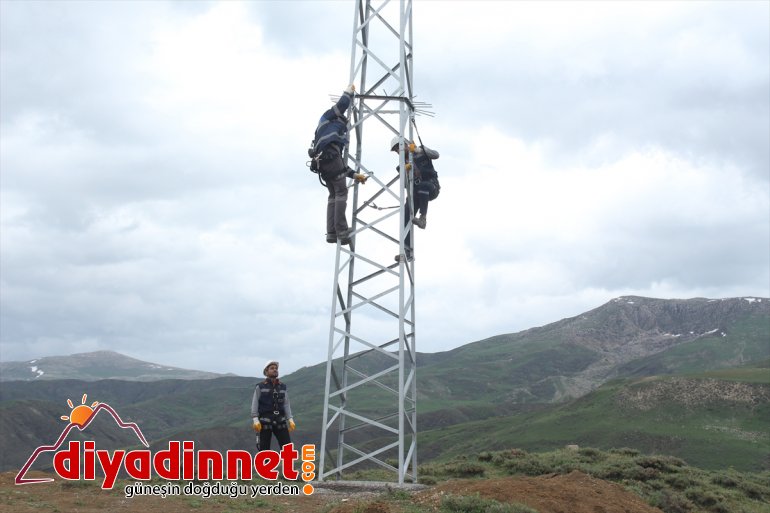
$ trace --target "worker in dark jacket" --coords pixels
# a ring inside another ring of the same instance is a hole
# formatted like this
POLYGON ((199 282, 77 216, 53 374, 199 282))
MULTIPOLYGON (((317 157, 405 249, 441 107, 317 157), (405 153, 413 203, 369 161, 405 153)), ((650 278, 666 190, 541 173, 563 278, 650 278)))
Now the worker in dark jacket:
MULTIPOLYGON (((405 154, 405 161, 408 165, 406 171, 412 170, 414 179, 413 180, 414 205, 419 217, 414 217, 413 223, 422 229, 426 229, 427 219, 428 202, 436 198, 440 190, 438 175, 433 165, 432 161, 439 158, 439 153, 423 145, 418 146, 411 142, 405 140, 404 147, 409 152, 405 154), (410 153, 412 158, 410 163, 410 153)), ((391 151, 398 152, 399 148, 399 137, 395 136, 391 142, 391 151)))
MULTIPOLYGON (((414 207, 419 216, 413 218, 414 225, 422 229, 426 229, 428 203, 439 195, 440 189, 438 175, 433 166, 432 161, 439 158, 439 153, 423 145, 418 146, 408 140, 404 140, 404 159, 407 173, 411 173, 413 186, 412 191, 414 207)), ((405 238, 406 254, 407 260, 412 261, 411 232, 405 238)), ((390 142, 391 151, 398 153, 400 137, 396 136, 390 142)), ((405 216, 405 224, 412 215, 409 204, 407 202, 405 216)), ((396 260, 400 260, 400 256, 396 256, 396 260)))
POLYGON ((346 165, 344 158, 345 150, 349 142, 348 127, 348 121, 345 115, 351 104, 355 93, 355 87, 351 84, 332 108, 323 113, 316 129, 313 145, 314 153, 318 159, 319 172, 329 192, 327 206, 326 240, 330 243, 335 243, 339 240, 341 244, 350 244, 350 231, 345 215, 348 191, 346 178, 352 178, 358 183, 365 183, 367 177, 363 174, 356 173, 346 165))
POLYGON ((281 447, 291 442, 289 433, 296 427, 293 419, 288 395, 287 386, 278 379, 278 372, 279 362, 271 360, 267 362, 263 370, 263 374, 266 379, 256 385, 252 401, 251 412, 253 429, 257 434, 257 450, 269 450, 273 433, 281 447))

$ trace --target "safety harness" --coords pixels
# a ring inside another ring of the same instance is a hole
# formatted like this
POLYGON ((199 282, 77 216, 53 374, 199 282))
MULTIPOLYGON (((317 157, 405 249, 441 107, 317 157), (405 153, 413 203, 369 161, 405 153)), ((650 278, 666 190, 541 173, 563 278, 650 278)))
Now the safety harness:
POLYGON ((258 414, 262 429, 273 430, 288 429, 288 424, 284 409, 284 404, 286 385, 277 380, 266 380, 258 384, 259 391, 258 414), (263 397, 268 394, 270 397, 263 397))
POLYGON ((347 117, 339 111, 335 104, 332 108, 336 116, 332 119, 326 119, 318 125, 315 131, 313 139, 308 150, 308 156, 312 159, 305 164, 312 172, 317 174, 320 184, 325 187, 327 186, 327 181, 336 179, 346 171, 346 167, 342 158, 340 150, 334 143, 329 144, 325 144, 327 140, 334 137, 343 138, 344 134, 340 132, 331 132, 319 138, 318 136, 321 129, 333 121, 337 121, 347 128, 349 122, 347 117), (324 150, 318 149, 325 146, 324 150))

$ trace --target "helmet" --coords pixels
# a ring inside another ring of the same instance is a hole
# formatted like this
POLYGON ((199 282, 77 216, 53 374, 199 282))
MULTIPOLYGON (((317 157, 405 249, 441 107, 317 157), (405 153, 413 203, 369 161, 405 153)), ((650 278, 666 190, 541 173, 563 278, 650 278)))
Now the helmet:
POLYGON ((279 366, 279 362, 274 360, 268 360, 265 364, 263 370, 263 375, 266 376, 267 376, 267 370, 269 366, 274 364, 278 367, 279 366))
MULTIPOLYGON (((401 139, 401 136, 396 135, 393 139, 390 140, 390 151, 397 151, 398 149, 398 143, 401 139)), ((404 145, 407 146, 409 145, 409 141, 410 140, 405 137, 404 138, 404 145)))
MULTIPOLYGON (((391 146, 390 144, 391 151, 397 151, 401 137, 399 136, 394 136, 391 141, 391 146)), ((404 138, 404 142, 405 146, 408 146, 411 142, 405 136, 404 138)))

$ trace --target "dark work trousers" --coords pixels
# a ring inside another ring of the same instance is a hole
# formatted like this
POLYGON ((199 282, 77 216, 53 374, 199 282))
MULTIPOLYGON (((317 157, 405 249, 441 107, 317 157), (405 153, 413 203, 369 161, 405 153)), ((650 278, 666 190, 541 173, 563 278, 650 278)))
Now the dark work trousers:
POLYGON ((416 210, 423 216, 427 215, 428 206, 431 196, 435 193, 436 185, 429 181, 422 181, 414 187, 415 195, 414 201, 416 210))
MULTIPOLYGON (((406 235, 404 243, 406 254, 413 252, 412 243, 412 232, 414 229, 413 227, 406 235)), ((407 227, 410 220, 412 216, 409 199, 408 197, 405 205, 404 220, 404 226, 407 227)))
POLYGON ((348 227, 346 219, 346 209, 348 193, 346 177, 346 173, 342 173, 335 179, 330 179, 326 181, 329 193, 327 203, 327 217, 326 230, 327 234, 335 234, 339 237, 347 231, 348 227))
POLYGON ((270 448, 272 436, 274 433, 279 445, 279 449, 285 445, 291 443, 290 436, 288 429, 286 428, 271 430, 273 429, 267 429, 263 426, 262 430, 257 435, 257 450, 269 450, 270 448))

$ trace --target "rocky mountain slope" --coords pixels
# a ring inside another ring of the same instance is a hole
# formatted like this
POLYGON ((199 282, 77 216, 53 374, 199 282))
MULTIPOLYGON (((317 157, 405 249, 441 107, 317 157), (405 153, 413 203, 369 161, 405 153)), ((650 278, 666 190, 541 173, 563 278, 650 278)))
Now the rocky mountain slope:
POLYGON ((484 383, 487 391, 500 394, 502 400, 518 402, 551 402, 581 396, 610 379, 629 375, 638 376, 717 369, 770 358, 770 299, 750 298, 669 300, 628 296, 617 298, 585 314, 514 334, 501 335, 463 346, 447 353, 447 364, 439 363, 421 372, 421 388, 424 392, 435 376, 442 375, 447 365, 457 368, 459 382, 471 381, 484 383), (470 371, 468 377, 463 376, 463 368, 470 371))

